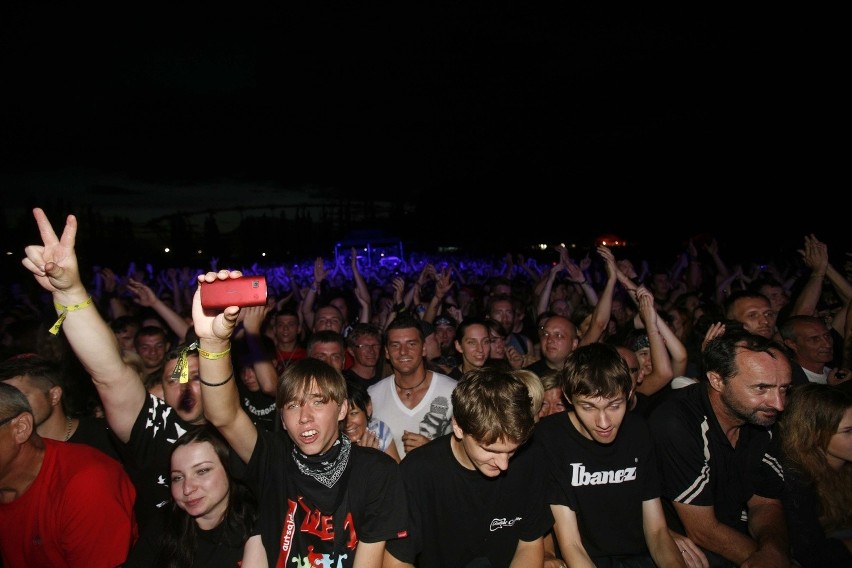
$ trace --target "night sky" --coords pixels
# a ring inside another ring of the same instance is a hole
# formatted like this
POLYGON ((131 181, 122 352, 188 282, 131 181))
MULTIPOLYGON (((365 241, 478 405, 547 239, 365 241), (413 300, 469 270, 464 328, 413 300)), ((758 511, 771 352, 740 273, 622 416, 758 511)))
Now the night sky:
POLYGON ((129 208, 140 221, 172 213, 318 200, 381 203, 406 214, 405 238, 437 233, 499 244, 531 238, 554 241, 613 232, 627 238, 677 243, 689 235, 711 231, 732 247, 744 240, 800 244, 802 235, 813 231, 843 251, 849 239, 830 201, 848 192, 848 177, 826 131, 836 127, 842 69, 830 32, 832 14, 768 13, 752 7, 701 6, 592 8, 567 3, 473 2, 290 2, 256 8, 179 4, 57 5, 9 1, 0 8, 0 55, 4 101, 0 125, 0 174, 6 217, 16 219, 25 208, 59 196, 80 207, 95 206, 105 214, 129 208))

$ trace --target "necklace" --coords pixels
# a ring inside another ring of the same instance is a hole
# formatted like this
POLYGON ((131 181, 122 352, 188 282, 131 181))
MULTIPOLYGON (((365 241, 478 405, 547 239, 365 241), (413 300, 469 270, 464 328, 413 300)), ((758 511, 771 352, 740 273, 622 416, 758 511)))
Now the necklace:
POLYGON ((287 369, 292 363, 297 351, 298 345, 294 345, 293 349, 288 352, 281 350, 278 351, 279 356, 277 358, 282 371, 287 369), (285 359, 282 353, 290 353, 285 359))
POLYGON ((72 431, 72 419, 70 416, 66 416, 66 430, 64 438, 63 442, 64 441, 68 441, 71 436, 72 431))
POLYGON ((423 379, 417 384, 412 387, 403 387, 396 382, 396 378, 394 376, 394 383, 397 389, 404 392, 406 399, 410 399, 414 390, 415 390, 423 384, 428 376, 428 370, 424 375, 423 379))

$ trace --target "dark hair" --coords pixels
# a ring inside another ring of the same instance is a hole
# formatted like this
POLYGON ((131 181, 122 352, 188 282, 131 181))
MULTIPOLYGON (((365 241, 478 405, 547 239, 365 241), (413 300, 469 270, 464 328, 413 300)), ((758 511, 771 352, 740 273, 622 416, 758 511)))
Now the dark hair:
POLYGON ((169 332, 163 328, 156 326, 147 325, 138 329, 134 337, 134 345, 137 345, 139 338, 149 336, 158 336, 162 337, 165 341, 169 341, 169 332))
POLYGON ((345 338, 338 332, 331 330, 322 330, 312 333, 306 347, 306 350, 309 354, 314 346, 319 343, 335 343, 339 345, 343 353, 346 348, 345 338))
POLYGON ((789 359, 786 348, 777 342, 767 338, 753 334, 742 329, 731 329, 727 326, 724 334, 713 339, 707 343, 702 354, 702 364, 704 373, 715 372, 726 382, 739 371, 736 361, 737 353, 744 350, 755 352, 765 352, 774 358, 783 357, 789 359))
POLYGON ((597 397, 610 397, 621 395, 628 396, 633 386, 632 380, 628 366, 615 347, 603 343, 597 342, 576 348, 568 357, 565 367, 560 373, 559 378, 563 391, 570 402, 573 396, 597 397))
POLYGON ((390 331, 398 329, 403 329, 412 328, 416 329, 420 338, 421 342, 425 340, 421 323, 419 319, 409 315, 400 315, 393 319, 388 325, 385 330, 384 340, 384 344, 387 345, 387 338, 390 331))
POLYGON ((57 361, 35 354, 25 354, 12 357, 0 363, 0 381, 5 381, 17 377, 26 377, 28 382, 41 391, 45 393, 55 386, 66 387, 61 367, 57 361))
POLYGON ((299 320, 299 316, 298 312, 294 309, 290 307, 285 307, 273 313, 271 320, 273 321, 277 318, 283 316, 288 316, 293 317, 299 320))
MULTIPOLYGON (((228 505, 222 522, 223 528, 221 535, 224 543, 231 548, 243 546, 252 534, 256 519, 257 505, 255 497, 246 484, 234 477, 231 469, 228 444, 215 428, 209 425, 193 426, 173 444, 171 451, 172 456, 177 448, 195 443, 210 443, 225 470, 229 485, 228 505)), ((162 538, 157 566, 168 568, 190 568, 195 564, 199 529, 195 519, 178 506, 172 498, 162 538)))
POLYGON ((496 320, 490 319, 485 319, 484 321, 486 326, 488 327, 490 333, 495 333, 501 337, 505 340, 508 336, 507 332, 503 328, 500 322, 496 320))
POLYGON ((347 379, 346 383, 347 387, 347 395, 350 405, 357 407, 366 415, 368 420, 372 417, 366 408, 371 401, 371 398, 367 390, 367 387, 362 383, 360 379, 347 379))
POLYGON ((108 323, 111 329, 115 334, 131 327, 135 327, 138 331, 140 327, 140 321, 138 317, 131 315, 122 315, 113 319, 108 323))
POLYGON ((489 329, 489 325, 484 318, 476 317, 469 317, 464 319, 458 325, 455 332, 455 340, 460 342, 469 327, 476 325, 483 326, 488 333, 489 329))
POLYGON ((490 367, 485 367, 465 373, 452 392, 453 418, 461 430, 482 444, 491 444, 502 439, 522 444, 526 442, 532 434, 535 423, 529 389, 524 381, 510 372, 490 367))

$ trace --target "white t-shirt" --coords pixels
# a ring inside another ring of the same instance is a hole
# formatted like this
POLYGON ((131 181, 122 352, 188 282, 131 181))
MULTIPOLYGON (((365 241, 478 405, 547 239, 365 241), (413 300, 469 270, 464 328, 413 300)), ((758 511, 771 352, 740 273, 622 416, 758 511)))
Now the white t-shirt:
POLYGON ((433 439, 452 431, 451 423, 452 409, 451 394, 458 382, 443 374, 432 372, 432 378, 429 388, 419 404, 412 409, 407 408, 399 397, 394 382, 394 375, 385 378, 368 388, 373 408, 373 417, 386 423, 392 432, 400 457, 406 457, 401 435, 407 431, 421 434, 433 439))
POLYGON ((814 373, 803 367, 802 368, 809 382, 814 383, 827 384, 827 379, 829 374, 831 370, 829 367, 825 366, 822 373, 814 373))

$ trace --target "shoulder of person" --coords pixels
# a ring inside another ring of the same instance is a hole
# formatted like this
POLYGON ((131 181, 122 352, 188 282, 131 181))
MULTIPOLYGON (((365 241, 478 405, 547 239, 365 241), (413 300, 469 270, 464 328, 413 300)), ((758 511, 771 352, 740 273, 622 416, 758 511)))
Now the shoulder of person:
POLYGON ((393 380, 393 375, 385 377, 368 386, 367 391, 371 398, 375 397, 375 393, 381 392, 389 388, 388 387, 389 381, 393 380))
POLYGON ((404 471, 413 467, 419 469, 432 469, 435 465, 443 463, 436 458, 444 454, 452 455, 452 451, 449 447, 450 443, 449 440, 452 434, 444 434, 411 451, 407 452, 400 465, 404 471))
POLYGON ((432 371, 433 375, 433 380, 437 380, 440 383, 445 383, 453 388, 454 388, 457 383, 457 381, 451 377, 445 374, 436 371, 432 371))
POLYGON ((390 468, 394 469, 398 467, 397 462, 386 453, 376 448, 359 446, 353 444, 352 449, 353 467, 363 468, 370 472, 374 472, 376 468, 390 468))

